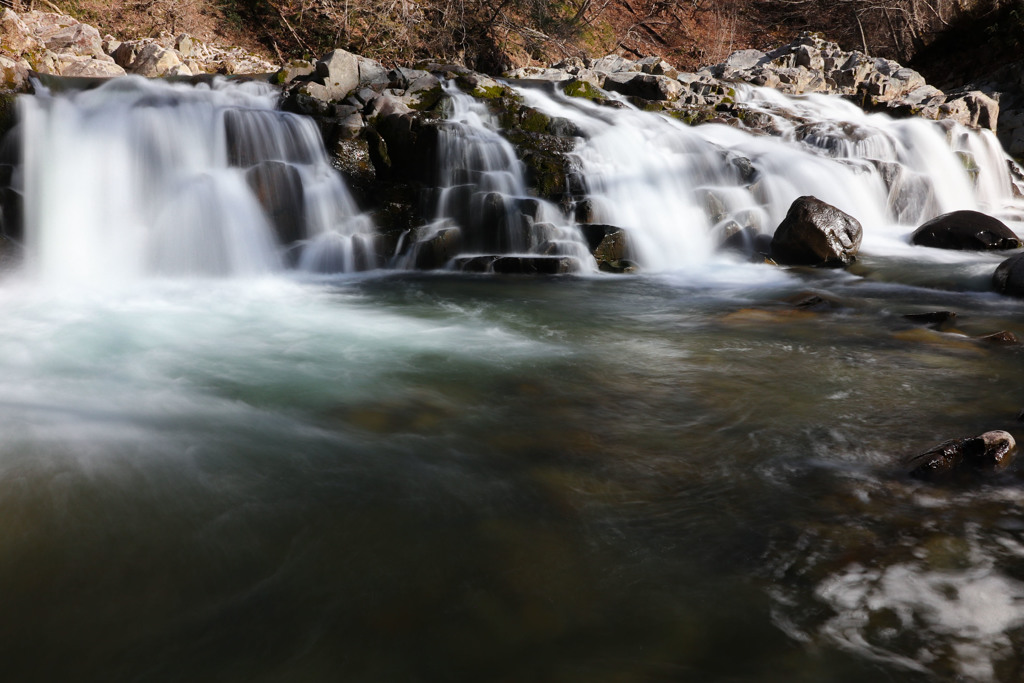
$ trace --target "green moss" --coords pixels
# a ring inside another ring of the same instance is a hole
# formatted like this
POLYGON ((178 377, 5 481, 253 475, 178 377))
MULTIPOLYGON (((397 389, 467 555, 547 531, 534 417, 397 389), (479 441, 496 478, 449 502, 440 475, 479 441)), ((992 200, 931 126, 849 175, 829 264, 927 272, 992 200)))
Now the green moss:
POLYGON ((506 89, 502 85, 487 86, 477 85, 468 93, 473 97, 477 99, 493 100, 502 98, 506 93, 506 89))
POLYGON ((443 91, 442 86, 438 85, 433 88, 428 89, 417 92, 413 97, 417 98, 409 103, 410 108, 422 112, 430 111, 436 107, 443 97, 443 91))
POLYGON ((688 110, 676 110, 666 111, 666 114, 690 126, 698 125, 707 122, 713 118, 713 113, 707 110, 699 109, 690 109, 688 110))
POLYGON ((563 87, 563 91, 567 96, 574 97, 579 97, 593 101, 603 99, 603 92, 588 82, 576 79, 572 79, 563 87))
POLYGON ((538 133, 546 132, 551 120, 548 116, 532 108, 524 107, 520 111, 520 127, 524 130, 529 132, 538 133))

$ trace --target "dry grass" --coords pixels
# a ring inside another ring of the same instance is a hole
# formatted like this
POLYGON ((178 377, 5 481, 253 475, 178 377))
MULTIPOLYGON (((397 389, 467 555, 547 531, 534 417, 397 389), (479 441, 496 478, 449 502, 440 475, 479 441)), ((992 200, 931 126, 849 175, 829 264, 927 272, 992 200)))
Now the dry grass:
POLYGON ((869 53, 907 60, 965 16, 978 16, 1016 4, 1024 16, 1024 0, 759 0, 38 0, 0 0, 0 4, 47 10, 56 7, 122 39, 188 33, 208 43, 241 46, 271 59, 317 56, 338 46, 390 63, 411 63, 421 59, 448 60, 491 72, 532 63, 549 63, 568 56, 599 55, 615 52, 636 56, 660 55, 680 68, 691 69, 719 62, 734 50, 745 48, 768 49, 791 40, 801 30, 819 31, 848 49, 866 47, 869 53))

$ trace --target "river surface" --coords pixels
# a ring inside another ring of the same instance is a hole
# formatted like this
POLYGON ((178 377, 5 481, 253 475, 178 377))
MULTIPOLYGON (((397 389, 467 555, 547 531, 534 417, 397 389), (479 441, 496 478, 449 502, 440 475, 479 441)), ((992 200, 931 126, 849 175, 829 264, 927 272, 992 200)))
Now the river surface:
POLYGON ((542 279, 376 273, 362 276, 144 280, 127 287, 63 287, 10 276, 0 285, 0 654, 6 681, 547 681, 555 682, 1020 680, 1024 672, 1024 478, 1019 469, 954 487, 908 479, 904 459, 944 440, 1001 428, 1021 436, 1024 378, 1021 347, 974 339, 1004 329, 1024 336, 1024 303, 983 291, 999 257, 884 258, 867 254, 851 274, 732 264, 692 274, 542 279), (955 328, 940 332, 905 320, 904 313, 956 311, 955 328))

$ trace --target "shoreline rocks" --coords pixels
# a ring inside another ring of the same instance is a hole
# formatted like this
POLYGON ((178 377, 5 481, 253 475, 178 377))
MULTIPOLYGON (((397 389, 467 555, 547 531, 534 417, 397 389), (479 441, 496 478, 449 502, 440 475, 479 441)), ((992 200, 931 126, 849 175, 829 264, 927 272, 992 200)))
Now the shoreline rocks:
POLYGON ((28 91, 30 72, 67 77, 107 78, 136 74, 146 77, 189 76, 218 73, 227 75, 269 73, 277 70, 276 66, 258 56, 238 48, 225 48, 206 45, 186 34, 122 41, 110 36, 101 37, 98 29, 66 15, 36 10, 19 14, 5 7, 0 14, 0 86, 19 92, 28 91))

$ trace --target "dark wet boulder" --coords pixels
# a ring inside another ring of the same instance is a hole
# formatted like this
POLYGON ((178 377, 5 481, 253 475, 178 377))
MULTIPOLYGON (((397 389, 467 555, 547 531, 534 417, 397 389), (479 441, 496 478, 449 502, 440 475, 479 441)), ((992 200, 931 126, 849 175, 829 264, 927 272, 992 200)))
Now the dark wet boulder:
POLYGON ((975 251, 1015 249, 1021 246, 1021 241, 1014 232, 998 219, 976 211, 962 210, 941 215, 921 225, 911 236, 911 243, 916 245, 955 250, 971 250, 975 251))
POLYGON ((667 76, 638 73, 610 74, 603 83, 606 90, 641 99, 655 101, 673 101, 678 99, 683 90, 681 83, 677 80, 667 76))
POLYGON ((997 430, 986 432, 976 437, 952 439, 939 444, 925 452, 915 456, 911 460, 910 477, 928 481, 946 481, 979 473, 998 471, 1006 468, 1011 462, 1016 450, 1016 444, 1013 436, 1006 431, 997 430))
POLYGON ((465 272, 534 275, 550 275, 576 273, 582 270, 579 261, 574 258, 565 256, 510 256, 489 255, 485 256, 462 257, 456 258, 453 263, 456 269, 465 272))
POLYGON ((856 219, 837 208, 812 196, 803 196, 794 201, 782 223, 778 226, 771 242, 771 258, 778 263, 786 265, 803 265, 833 267, 844 267, 850 265, 856 258, 862 239, 862 227, 856 219))
POLYGON ((993 275, 993 285, 998 292, 1006 295, 1024 298, 1024 253, 1014 255, 1001 263, 996 269, 993 275))
POLYGON ((370 157, 378 176, 382 178, 431 184, 436 172, 436 163, 439 135, 437 122, 424 120, 416 113, 396 112, 380 115, 374 119, 372 127, 366 130, 370 157))
POLYGON ((440 229, 428 237, 416 243, 414 247, 415 252, 414 264, 417 269, 424 270, 438 269, 442 268, 462 250, 462 235, 460 229, 453 227, 440 229))
POLYGON ((303 186, 300 174, 293 165, 278 161, 265 161, 247 170, 246 175, 247 182, 269 218, 281 244, 288 245, 305 238, 305 206, 303 186))

